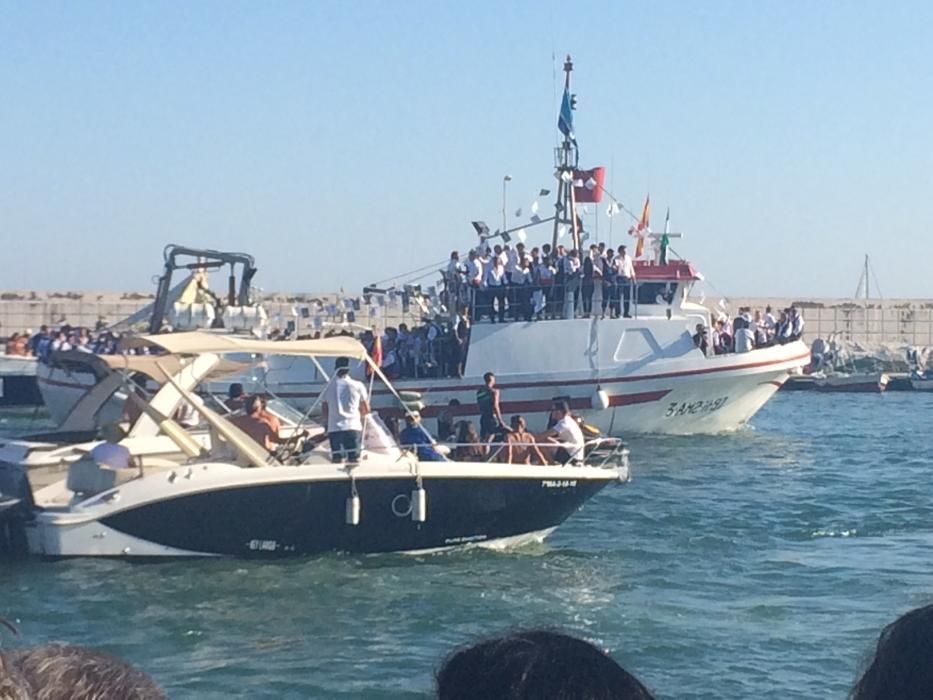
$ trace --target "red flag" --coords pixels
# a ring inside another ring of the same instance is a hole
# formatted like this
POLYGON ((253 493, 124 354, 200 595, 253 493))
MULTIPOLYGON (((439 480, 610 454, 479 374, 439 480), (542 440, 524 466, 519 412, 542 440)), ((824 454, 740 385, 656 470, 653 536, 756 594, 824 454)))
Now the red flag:
POLYGON ((603 187, 605 178, 605 167, 598 167, 588 170, 575 170, 573 176, 574 194, 575 202, 580 203, 598 203, 601 201, 604 189, 603 187))

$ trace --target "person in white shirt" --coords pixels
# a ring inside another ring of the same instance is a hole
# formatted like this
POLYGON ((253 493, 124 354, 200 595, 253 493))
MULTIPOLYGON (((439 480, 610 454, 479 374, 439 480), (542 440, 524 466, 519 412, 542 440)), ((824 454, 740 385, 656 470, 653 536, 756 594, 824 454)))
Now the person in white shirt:
POLYGON ((104 441, 92 448, 89 454, 90 458, 99 465, 111 469, 125 469, 135 466, 130 450, 119 442, 126 436, 123 429, 115 423, 111 423, 104 426, 101 430, 101 436, 104 441))
POLYGON ((627 255, 625 245, 618 246, 618 254, 614 262, 617 281, 620 296, 622 300, 623 314, 624 318, 630 318, 630 307, 631 285, 635 282, 636 276, 633 261, 631 257, 627 255))
POLYGON ((493 258, 492 264, 486 273, 485 282, 488 296, 487 301, 490 319, 495 323, 497 315, 500 323, 505 322, 506 294, 507 282, 505 268, 498 256, 493 258))
POLYGON ((772 342, 774 340, 776 332, 777 322, 772 312, 772 306, 767 306, 764 316, 763 323, 768 342, 772 342))
POLYGON ((542 435, 543 439, 556 445, 556 449, 553 454, 554 460, 562 464, 579 464, 583 462, 585 442, 583 434, 576 420, 571 414, 569 405, 567 401, 563 400, 554 402, 551 412, 551 417, 556 421, 553 426, 542 435))
POLYGON ((363 418, 369 413, 368 396, 365 385, 349 376, 349 358, 341 357, 336 360, 336 376, 325 390, 323 402, 324 415, 327 421, 327 432, 330 443, 332 462, 359 462, 363 423, 363 418))
POLYGON ((735 332, 735 352, 740 353, 747 352, 755 348, 755 336, 753 331, 748 326, 744 326, 735 332))

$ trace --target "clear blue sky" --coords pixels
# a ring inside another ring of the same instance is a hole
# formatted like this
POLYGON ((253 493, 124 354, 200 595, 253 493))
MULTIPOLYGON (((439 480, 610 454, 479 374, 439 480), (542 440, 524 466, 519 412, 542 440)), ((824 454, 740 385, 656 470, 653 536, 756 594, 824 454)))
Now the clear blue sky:
MULTIPOLYGON (((933 296, 933 3, 925 2, 532 2, 0 2, 0 288, 149 289, 166 242, 246 250, 259 260, 258 285, 270 290, 355 290, 364 283, 432 263, 474 243, 470 219, 500 222, 502 176, 511 173, 509 208, 528 207, 539 187, 550 187, 559 92, 555 94, 552 55, 573 54, 580 106, 575 118, 584 165, 609 165, 608 187, 635 210, 650 189, 655 229, 670 205, 674 228, 688 235, 674 246, 695 262, 725 295, 842 296, 854 293, 863 253, 870 252, 884 296, 933 296)), ((615 219, 614 240, 619 243, 625 223, 615 219)), ((599 234, 608 236, 608 219, 601 213, 599 234)))

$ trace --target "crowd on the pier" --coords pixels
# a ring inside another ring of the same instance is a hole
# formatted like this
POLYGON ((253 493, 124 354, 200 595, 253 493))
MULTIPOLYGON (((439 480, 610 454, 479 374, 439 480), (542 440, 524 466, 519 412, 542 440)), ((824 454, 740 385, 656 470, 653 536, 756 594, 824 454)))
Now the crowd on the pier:
MULTIPOLYGON (((455 648, 440 664, 435 677, 435 697, 440 700, 650 700, 655 696, 645 683, 613 659, 610 654, 590 642, 555 629, 535 628, 516 630, 455 648)), ((93 700, 99 698, 134 698, 138 700, 162 700, 168 696, 149 675, 116 656, 77 645, 55 643, 29 647, 0 650, 0 697, 16 700, 93 700)), ((933 675, 928 664, 933 647, 933 604, 909 610, 882 630, 875 649, 848 695, 850 700, 919 700, 933 697, 933 675)), ((0 619, 1 624, 16 633, 12 625, 0 619)))
POLYGON ((116 354, 119 349, 119 335, 101 327, 92 330, 86 327, 75 327, 63 323, 55 328, 43 324, 36 333, 29 329, 21 333, 15 332, 8 337, 5 347, 5 354, 15 356, 29 356, 47 359, 51 352, 74 350, 81 352, 100 354, 116 354))
POLYGON ((513 245, 480 246, 469 251, 465 261, 457 250, 452 252, 444 276, 445 287, 443 301, 448 308, 472 307, 476 322, 487 318, 493 322, 504 322, 508 319, 530 321, 554 318, 590 317, 594 313, 608 317, 630 317, 636 274, 634 261, 623 244, 615 250, 603 243, 593 244, 581 251, 548 244, 527 249, 523 241, 513 245))
POLYGON ((748 307, 741 307, 734 319, 724 314, 720 315, 711 329, 702 323, 696 325, 696 331, 693 337, 694 343, 706 356, 748 352, 754 349, 792 342, 801 338, 805 324, 803 317, 795 306, 787 307, 779 312, 779 316, 775 317, 771 306, 767 306, 764 312, 757 310, 753 311, 748 307))

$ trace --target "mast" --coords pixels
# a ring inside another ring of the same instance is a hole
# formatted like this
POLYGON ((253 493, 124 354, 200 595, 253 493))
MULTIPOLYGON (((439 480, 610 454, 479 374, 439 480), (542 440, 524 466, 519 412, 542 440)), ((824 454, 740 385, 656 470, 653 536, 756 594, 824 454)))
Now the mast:
POLYGON ((570 93, 571 75, 573 69, 572 58, 568 53, 563 68, 565 75, 565 83, 558 126, 563 136, 562 144, 555 148, 555 166, 558 177, 558 183, 552 243, 552 249, 556 249, 558 242, 558 232, 561 224, 569 224, 571 228, 573 249, 580 250, 580 233, 574 208, 573 175, 579 161, 579 153, 572 125, 572 112, 575 108, 576 96, 570 93))

